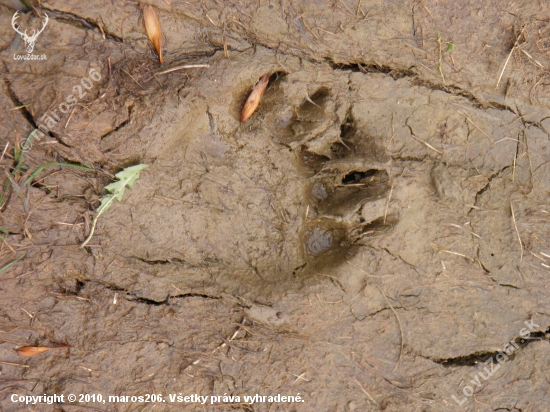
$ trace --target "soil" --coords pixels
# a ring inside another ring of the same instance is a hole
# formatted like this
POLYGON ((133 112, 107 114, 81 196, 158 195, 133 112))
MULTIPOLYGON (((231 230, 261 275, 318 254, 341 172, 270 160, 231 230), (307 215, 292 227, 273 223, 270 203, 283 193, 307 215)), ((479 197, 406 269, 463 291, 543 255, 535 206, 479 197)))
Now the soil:
POLYGON ((33 51, 48 57, 40 61, 13 60, 15 54, 25 54, 24 42, 11 26, 15 2, 0 1, 1 94, 0 133, 3 201, 0 216, 0 410, 201 411, 547 411, 550 392, 550 202, 550 4, 540 1, 473 1, 227 0, 86 1, 42 0, 31 11, 19 5, 19 26, 39 28, 43 12, 51 16, 33 51), (80 249, 105 188, 123 168, 140 163, 149 165, 123 197, 100 218, 92 241, 80 249), (27 396, 47 394, 162 395, 167 402, 96 403, 79 400, 29 406, 11 401, 12 394, 27 396), (141 11, 142 4, 152 4, 162 23, 164 61, 162 67, 146 36, 141 11), (269 86, 251 120, 240 123, 240 110, 257 81, 270 73, 269 86), (216 404, 168 403, 168 394, 242 397, 239 402, 223 400, 216 404), (46 124, 50 132, 22 154, 23 168, 16 172, 18 153, 31 131, 46 124), (244 402, 243 395, 298 395, 304 402, 244 402), (26 358, 14 351, 21 346, 71 346, 26 358), (49 165, 25 184, 32 171, 49 162, 80 164, 94 170, 49 165), (67 114, 58 109, 71 93, 79 100, 67 114), (163 71, 183 65, 209 65, 205 67, 163 71))

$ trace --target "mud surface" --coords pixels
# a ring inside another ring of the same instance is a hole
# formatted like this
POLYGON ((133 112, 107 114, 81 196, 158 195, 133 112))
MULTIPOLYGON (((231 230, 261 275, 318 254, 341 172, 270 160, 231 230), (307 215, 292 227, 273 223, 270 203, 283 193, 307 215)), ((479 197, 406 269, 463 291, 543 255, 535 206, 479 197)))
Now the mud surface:
MULTIPOLYGON (((215 410, 270 411, 546 411, 549 397, 550 280, 550 6, 538 1, 272 1, 152 1, 162 25, 165 64, 160 67, 146 36, 138 2, 76 2, 44 0, 35 9, 50 14, 50 21, 36 42, 34 53, 48 55, 45 61, 14 60, 14 54, 25 54, 23 41, 10 25, 14 9, 0 3, 2 191, 0 274, 0 403, 2 410, 73 411, 215 410), (153 403, 104 404, 80 402, 25 406, 9 400, 12 393, 24 395, 98 393, 108 395, 172 394, 229 395, 301 395, 304 403, 220 403, 216 405, 153 403), (150 165, 123 198, 101 217, 91 243, 81 250, 104 188, 122 168, 140 163, 150 165), (259 77, 271 73, 269 86, 256 113, 244 125, 239 122, 241 107, 259 77), (16 173, 18 148, 50 115, 49 133, 24 153, 20 171, 16 173), (71 346, 25 359, 14 351, 21 346, 54 346, 63 344, 71 346), (89 166, 94 171, 50 165, 25 184, 33 170, 51 161, 89 166), (56 109, 75 92, 79 103, 66 113, 56 109), (76 88, 92 71, 99 74, 89 88, 76 88), (160 73, 176 66, 201 64, 209 67, 160 73)), ((33 11, 19 13, 21 27, 39 27, 42 22, 33 11)))

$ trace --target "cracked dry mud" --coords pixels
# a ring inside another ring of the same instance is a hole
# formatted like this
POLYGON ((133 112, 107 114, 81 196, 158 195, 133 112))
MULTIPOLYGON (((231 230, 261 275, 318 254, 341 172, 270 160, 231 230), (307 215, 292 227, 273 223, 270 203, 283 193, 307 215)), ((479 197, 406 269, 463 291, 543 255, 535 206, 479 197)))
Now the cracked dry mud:
MULTIPOLYGON (((14 10, 0 1, 1 147, 9 144, 0 164, 8 172, 14 167, 13 151, 94 67, 102 77, 75 108, 24 156, 30 171, 47 162, 75 162, 95 168, 94 172, 50 166, 12 197, 0 214, 0 226, 4 229, 0 268, 25 253, 25 257, 0 274, 0 406, 4 411, 30 410, 9 400, 9 394, 98 393, 105 395, 165 394, 236 395, 300 394, 306 402, 294 404, 215 405, 124 404, 36 405, 32 411, 70 411, 87 407, 112 411, 156 410, 329 411, 547 411, 550 391, 550 304, 548 288, 550 276, 550 83, 546 75, 550 64, 550 6, 540 2, 408 1, 152 1, 163 28, 165 66, 160 68, 146 38, 137 2, 77 2, 45 0, 35 6, 51 18, 34 51, 49 56, 45 62, 13 61, 24 45, 10 24, 14 10), (100 197, 116 171, 138 162, 150 165, 124 197, 101 218, 89 248, 78 249, 100 197), (238 121, 243 102, 259 77, 270 72, 270 84, 256 113, 244 125, 238 121), (50 346, 67 343, 72 349, 21 359, 13 349, 25 345, 50 346), (513 352, 488 379, 484 364, 512 341, 513 352), (160 71, 183 64, 207 64, 211 67, 155 75, 160 71), (452 52, 442 51, 442 77, 438 69, 439 37, 456 45, 452 52), (517 39, 517 43, 497 88, 497 79, 517 39), (526 322, 534 326, 527 339, 520 333, 526 322)), ((38 24, 35 14, 23 13, 20 24, 38 24)))

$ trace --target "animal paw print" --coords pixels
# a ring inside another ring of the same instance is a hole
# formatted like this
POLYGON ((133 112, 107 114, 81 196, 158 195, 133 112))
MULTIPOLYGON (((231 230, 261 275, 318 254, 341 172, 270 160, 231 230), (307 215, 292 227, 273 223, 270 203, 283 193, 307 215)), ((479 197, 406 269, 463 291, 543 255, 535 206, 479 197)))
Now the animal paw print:
POLYGON ((301 101, 279 126, 283 123, 282 133, 274 137, 299 155, 299 163, 307 182, 306 199, 306 217, 301 236, 304 258, 309 263, 305 266, 314 270, 343 263, 349 253, 354 253, 358 241, 365 237, 383 233, 391 227, 386 213, 387 199, 390 188, 390 171, 391 159, 383 148, 379 147, 373 140, 357 129, 351 115, 347 96, 332 92, 329 87, 321 86, 301 101))
POLYGON ((332 145, 330 159, 323 156, 316 155, 306 150, 302 150, 302 159, 305 169, 310 171, 308 194, 308 212, 302 237, 304 252, 310 265, 315 269, 329 266, 338 265, 348 258, 356 249, 357 242, 365 237, 382 233, 390 228, 386 213, 387 198, 390 187, 390 159, 375 154, 381 152, 373 147, 368 138, 355 130, 352 122, 348 122, 342 127, 343 132, 340 140, 332 145))

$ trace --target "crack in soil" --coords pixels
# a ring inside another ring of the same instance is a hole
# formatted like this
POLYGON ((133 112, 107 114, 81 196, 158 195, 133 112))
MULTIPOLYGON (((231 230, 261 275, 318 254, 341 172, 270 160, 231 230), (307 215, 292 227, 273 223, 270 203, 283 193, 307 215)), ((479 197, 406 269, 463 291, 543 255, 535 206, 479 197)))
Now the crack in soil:
MULTIPOLYGON (((491 183, 494 178, 499 176, 502 172, 511 167, 509 164, 498 171, 492 174, 487 178, 488 180, 485 186, 477 191, 475 196, 474 205, 475 206, 477 207, 478 200, 479 196, 483 194, 485 191, 489 189, 491 183)), ((477 208, 473 207, 468 211, 468 215, 474 210, 477 208)))
POLYGON ((33 128, 33 129, 37 129, 37 125, 34 118, 31 113, 27 109, 27 108, 19 99, 11 88, 9 80, 5 79, 4 78, 4 82, 6 86, 7 93, 9 97, 14 105, 14 107, 17 107, 21 109, 21 112, 27 121, 33 128))
MULTIPOLYGON (((149 305, 159 306, 164 305, 170 305, 172 299, 183 299, 196 297, 213 300, 223 300, 223 296, 210 295, 205 293, 191 292, 174 295, 168 293, 166 298, 160 301, 152 299, 146 297, 138 296, 134 293, 129 292, 127 289, 118 287, 117 286, 100 281, 87 279, 76 279, 75 289, 70 291, 68 290, 63 290, 65 293, 83 298, 82 293, 88 283, 93 283, 99 285, 104 288, 111 291, 123 293, 126 295, 121 298, 131 302, 141 303, 149 305)), ((238 299, 235 295, 234 299, 238 299)))
POLYGON ((516 115, 519 114, 510 107, 497 102, 491 101, 483 102, 470 92, 458 86, 437 84, 421 78, 418 74, 411 69, 398 69, 383 65, 377 65, 356 63, 352 62, 348 63, 336 63, 326 56, 326 59, 334 70, 338 70, 354 72, 359 72, 364 74, 375 73, 389 74, 395 80, 407 77, 412 79, 411 83, 415 86, 420 86, 432 90, 441 91, 451 95, 463 97, 472 102, 472 106, 482 109, 492 108, 503 111, 508 111, 516 115))
POLYGON ((141 303, 156 306, 169 305, 171 304, 170 300, 175 299, 184 299, 188 298, 197 297, 205 299, 216 300, 222 300, 222 298, 218 296, 211 296, 206 294, 198 293, 189 293, 177 295, 172 295, 169 293, 165 300, 159 301, 143 297, 137 297, 133 294, 128 293, 125 299, 131 302, 141 303))
POLYGON ((191 264, 183 259, 174 257, 170 257, 158 259, 148 259, 137 256, 130 256, 130 257, 151 266, 158 265, 176 265, 180 264, 185 265, 192 268, 202 268, 209 267, 209 265, 195 265, 191 264))
POLYGON ((115 129, 99 137, 102 140, 107 138, 114 133, 117 132, 122 129, 126 126, 131 123, 132 119, 132 111, 134 107, 134 104, 131 104, 128 108, 127 117, 124 121, 117 126, 116 125, 115 129))
POLYGON ((50 8, 42 7, 38 10, 45 10, 53 14, 59 22, 64 22, 73 26, 87 30, 97 30, 108 39, 122 44, 125 40, 109 32, 102 26, 97 22, 89 20, 84 17, 50 8))
MULTIPOLYGON (((475 366, 481 363, 485 363, 496 357, 500 353, 504 353, 509 354, 500 348, 499 350, 489 351, 476 351, 470 354, 451 358, 435 358, 418 355, 435 363, 440 364, 445 367, 475 366)), ((506 345, 511 344, 515 349, 509 356, 510 360, 514 360, 516 352, 523 349, 534 342, 544 340, 550 341, 550 326, 544 331, 535 331, 524 337, 516 337, 510 340, 506 345)))

